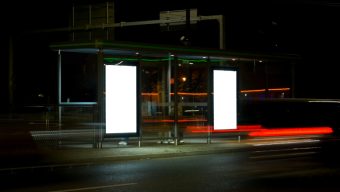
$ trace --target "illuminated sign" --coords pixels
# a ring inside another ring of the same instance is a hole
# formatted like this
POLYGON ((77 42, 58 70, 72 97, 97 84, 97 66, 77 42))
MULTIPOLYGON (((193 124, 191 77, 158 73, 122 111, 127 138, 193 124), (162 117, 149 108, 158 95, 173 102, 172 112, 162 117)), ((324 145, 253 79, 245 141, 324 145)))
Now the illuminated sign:
POLYGON ((237 128, 237 70, 215 69, 213 71, 213 114, 214 118, 213 122, 214 126, 214 130, 233 129, 237 128))
POLYGON ((110 65, 105 65, 105 74, 106 78, 105 82, 106 106, 105 104, 106 114, 106 134, 134 134, 138 132, 138 115, 137 111, 138 107, 137 105, 138 101, 137 92, 137 66, 110 65))

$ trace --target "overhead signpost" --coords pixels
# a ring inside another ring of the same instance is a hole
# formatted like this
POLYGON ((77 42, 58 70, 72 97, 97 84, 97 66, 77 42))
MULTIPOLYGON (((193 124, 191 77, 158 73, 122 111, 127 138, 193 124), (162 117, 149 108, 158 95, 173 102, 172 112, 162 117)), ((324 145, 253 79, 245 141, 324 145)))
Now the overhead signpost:
POLYGON ((197 20, 190 21, 190 18, 196 18, 198 17, 197 14, 197 9, 190 9, 189 12, 189 18, 187 18, 187 12, 187 10, 179 10, 165 11, 161 11, 159 17, 161 22, 162 21, 171 21, 173 22, 168 22, 160 23, 161 28, 162 27, 177 26, 186 25, 186 23, 187 19, 189 19, 191 25, 192 24, 196 24, 197 22, 197 20))

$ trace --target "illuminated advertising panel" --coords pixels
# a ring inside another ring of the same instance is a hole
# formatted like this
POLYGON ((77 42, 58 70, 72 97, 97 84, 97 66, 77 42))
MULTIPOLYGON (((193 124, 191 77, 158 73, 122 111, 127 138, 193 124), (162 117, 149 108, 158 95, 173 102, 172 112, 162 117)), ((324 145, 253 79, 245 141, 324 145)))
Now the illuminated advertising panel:
POLYGON ((106 106, 105 105, 106 113, 106 134, 134 134, 138 132, 138 115, 137 111, 138 107, 137 105, 138 101, 137 92, 137 66, 110 65, 105 65, 105 84, 106 106))
POLYGON ((213 71, 213 118, 214 116, 213 122, 215 130, 236 129, 237 127, 237 70, 215 69, 213 71))

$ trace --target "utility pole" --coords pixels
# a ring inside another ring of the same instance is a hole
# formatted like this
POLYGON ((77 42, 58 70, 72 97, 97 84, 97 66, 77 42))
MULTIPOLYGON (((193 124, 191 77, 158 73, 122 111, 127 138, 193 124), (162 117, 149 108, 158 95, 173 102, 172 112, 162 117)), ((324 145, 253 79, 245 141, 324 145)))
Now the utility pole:
POLYGON ((13 63, 14 65, 13 58, 13 39, 12 35, 9 35, 9 61, 8 78, 8 83, 9 81, 8 88, 8 92, 9 106, 9 110, 11 116, 14 109, 14 75, 14 70, 13 63))

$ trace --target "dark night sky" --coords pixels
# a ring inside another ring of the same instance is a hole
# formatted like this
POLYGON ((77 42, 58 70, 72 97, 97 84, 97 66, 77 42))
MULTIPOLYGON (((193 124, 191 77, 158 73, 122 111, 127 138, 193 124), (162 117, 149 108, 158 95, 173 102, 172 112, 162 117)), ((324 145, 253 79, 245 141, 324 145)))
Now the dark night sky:
MULTIPOLYGON (((339 94, 335 92, 338 80, 338 70, 334 67, 339 63, 336 58, 339 32, 336 26, 339 22, 339 11, 340 5, 331 1, 313 0, 279 0, 274 3, 270 1, 251 1, 247 0, 231 1, 212 0, 206 1, 152 0, 147 1, 127 0, 115 0, 116 22, 158 19, 160 11, 193 8, 197 8, 199 15, 216 15, 221 14, 225 16, 226 26, 226 49, 233 50, 276 52, 287 52, 302 55, 303 61, 297 69, 297 96, 303 97, 326 98, 340 98, 339 94)), ((22 35, 27 31, 40 29, 66 27, 72 3, 86 3, 86 1, 65 1, 67 0, 37 1, 32 0, 18 4, 13 2, 8 4, 6 12, 2 12, 1 16, 4 20, 1 41, 3 41, 1 49, 6 56, 1 58, 0 72, 1 82, 0 87, 6 91, 1 93, 2 104, 8 100, 8 38, 8 34, 14 34, 15 40, 14 64, 16 68, 16 89, 42 90, 48 95, 56 94, 56 77, 54 76, 55 66, 54 59, 48 59, 55 56, 48 49, 49 42, 56 40, 43 34, 42 37, 22 35), (33 62, 37 57, 41 59, 33 62)), ((198 39, 194 39, 199 46, 198 39)))

